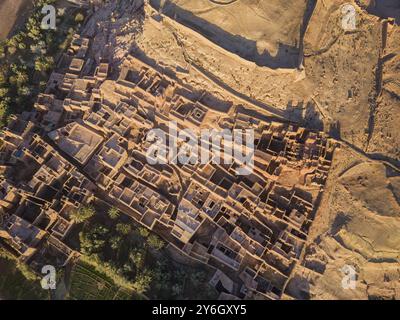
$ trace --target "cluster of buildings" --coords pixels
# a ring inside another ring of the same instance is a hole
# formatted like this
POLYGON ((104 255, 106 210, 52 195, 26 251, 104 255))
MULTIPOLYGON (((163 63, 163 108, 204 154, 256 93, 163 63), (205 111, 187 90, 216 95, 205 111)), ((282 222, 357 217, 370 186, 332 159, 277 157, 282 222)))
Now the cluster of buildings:
POLYGON ((98 65, 89 56, 90 40, 76 35, 50 78, 44 93, 39 96, 34 110, 12 117, 0 136, 0 242, 37 271, 47 258, 61 266, 79 254, 66 241, 74 224, 71 212, 99 197, 155 232, 186 256, 215 268, 216 272, 210 282, 221 294, 221 298, 240 299, 279 299, 302 252, 331 164, 335 143, 323 133, 310 131, 291 124, 253 118, 240 112, 240 108, 233 104, 224 104, 224 111, 207 92, 199 91, 179 79, 173 71, 159 66, 153 67, 129 55, 117 71, 105 60, 98 65), (237 163, 149 164, 146 157, 149 145, 145 134, 156 127, 168 133, 169 121, 176 122, 179 129, 251 129, 255 131, 254 169, 251 174, 240 176, 236 174, 237 163))

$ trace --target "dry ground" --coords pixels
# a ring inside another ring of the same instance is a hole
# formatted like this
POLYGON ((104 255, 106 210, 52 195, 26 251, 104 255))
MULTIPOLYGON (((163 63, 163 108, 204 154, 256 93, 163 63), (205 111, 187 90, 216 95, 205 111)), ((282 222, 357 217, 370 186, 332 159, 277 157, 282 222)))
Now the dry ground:
POLYGON ((276 68, 283 67, 297 67, 299 56, 301 28, 306 10, 307 0, 298 0, 287 2, 276 0, 265 1, 255 0, 237 0, 225 1, 203 0, 151 0, 150 2, 157 10, 194 29, 218 45, 250 61, 254 61, 259 65, 276 68))
POLYGON ((12 30, 15 24, 20 22, 22 19, 21 18, 25 13, 32 3, 32 0, 2 0, 0 3, 0 41, 6 38, 12 30))
POLYGON ((305 256, 301 264, 307 267, 297 266, 295 275, 286 290, 289 294, 298 298, 327 299, 400 299, 400 235, 398 231, 400 227, 400 173, 392 170, 377 161, 372 161, 359 155, 346 147, 337 152, 317 217, 312 228, 305 256), (342 281, 344 275, 341 270, 346 265, 350 265, 357 271, 356 289, 352 290, 343 288, 342 281))

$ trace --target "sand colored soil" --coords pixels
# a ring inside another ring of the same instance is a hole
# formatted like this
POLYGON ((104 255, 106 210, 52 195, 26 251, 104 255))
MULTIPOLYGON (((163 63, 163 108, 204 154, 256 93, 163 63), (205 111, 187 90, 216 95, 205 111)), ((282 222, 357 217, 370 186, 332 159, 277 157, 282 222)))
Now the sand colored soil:
POLYGON ((400 173, 392 170, 379 162, 371 161, 354 153, 346 148, 344 148, 337 153, 321 204, 311 232, 308 246, 301 264, 296 270, 295 275, 287 287, 288 292, 298 298, 327 299, 400 299, 399 287, 400 273, 399 259, 400 237, 398 231, 400 227, 400 188, 400 173), (352 266, 356 272, 356 289, 347 289, 342 286, 342 281, 345 275, 341 269, 346 265, 352 266))
POLYGON ((200 0, 153 0, 149 2, 159 11, 190 27, 224 48, 258 64, 275 68, 282 67, 292 68, 298 66, 301 30, 307 5, 307 0, 300 0, 285 2, 278 0, 263 1, 253 0, 220 1, 200 0))
POLYGON ((0 40, 5 39, 9 34, 12 30, 15 24, 18 23, 26 11, 32 3, 32 0, 2 0, 0 3, 0 40))

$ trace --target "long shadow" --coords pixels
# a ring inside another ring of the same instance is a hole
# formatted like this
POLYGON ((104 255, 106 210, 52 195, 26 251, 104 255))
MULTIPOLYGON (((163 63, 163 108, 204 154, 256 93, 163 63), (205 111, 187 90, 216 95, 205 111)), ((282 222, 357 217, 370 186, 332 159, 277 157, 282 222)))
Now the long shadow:
POLYGON ((367 11, 371 14, 378 16, 382 18, 394 18, 397 24, 400 24, 400 2, 397 0, 374 0, 376 1, 371 1, 371 2, 367 8, 367 11))
MULTIPOLYGON (((232 106, 232 102, 222 100, 210 93, 198 90, 185 83, 185 87, 191 90, 190 92, 181 92, 181 94, 192 100, 200 99, 203 104, 213 110, 227 113, 232 106)), ((247 101, 251 104, 256 105, 266 111, 276 115, 277 119, 283 117, 283 112, 258 101, 252 99, 232 89, 206 70, 199 66, 193 63, 191 67, 194 67, 204 74, 219 86, 223 88, 233 95, 247 101)), ((159 72, 167 75, 171 78, 179 82, 181 81, 176 74, 176 70, 172 70, 171 68, 162 66, 157 61, 150 57, 142 50, 137 45, 133 45, 130 51, 135 57, 152 67, 159 72)))
POLYGON ((311 130, 320 131, 324 131, 324 124, 322 118, 321 120, 321 115, 318 111, 314 103, 308 102, 304 108, 304 102, 301 102, 294 106, 292 101, 289 101, 284 112, 284 117, 291 122, 296 123, 302 126, 311 130))
POLYGON ((303 62, 304 56, 304 38, 310 21, 315 9, 317 2, 317 0, 308 0, 307 3, 306 11, 303 18, 303 21, 301 29, 300 40, 300 46, 299 50, 300 52, 299 57, 299 61, 298 65, 301 66, 303 62))
MULTIPOLYGON (((218 26, 203 19, 167 0, 162 7, 161 0, 150 0, 151 6, 156 10, 182 24, 194 30, 219 46, 230 52, 234 53, 247 60, 255 63, 260 66, 265 66, 273 69, 282 68, 295 68, 299 67, 300 45, 292 46, 279 43, 278 47, 278 51, 276 55, 272 55, 266 50, 260 54, 257 47, 257 42, 238 35, 234 35, 224 30, 218 26)), ((308 23, 309 18, 307 18, 302 23, 308 23)))

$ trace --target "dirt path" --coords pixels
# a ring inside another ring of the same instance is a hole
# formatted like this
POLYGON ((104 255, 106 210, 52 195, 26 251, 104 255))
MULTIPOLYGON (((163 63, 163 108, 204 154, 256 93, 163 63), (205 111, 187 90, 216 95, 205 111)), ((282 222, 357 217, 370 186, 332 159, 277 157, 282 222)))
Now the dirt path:
POLYGON ((28 11, 32 4, 33 0, 2 0, 0 3, 0 40, 5 39, 12 31, 15 25, 18 25, 21 21, 25 20, 25 16, 27 11, 28 11))

